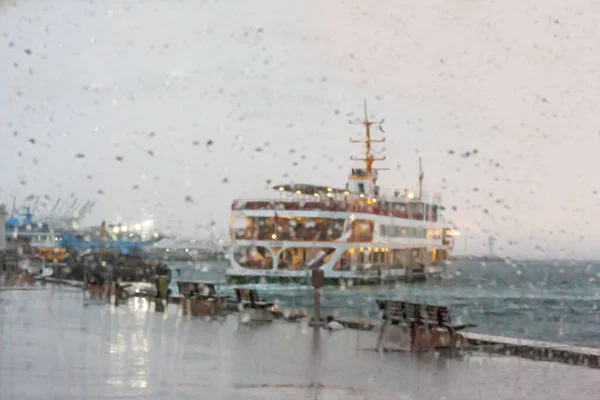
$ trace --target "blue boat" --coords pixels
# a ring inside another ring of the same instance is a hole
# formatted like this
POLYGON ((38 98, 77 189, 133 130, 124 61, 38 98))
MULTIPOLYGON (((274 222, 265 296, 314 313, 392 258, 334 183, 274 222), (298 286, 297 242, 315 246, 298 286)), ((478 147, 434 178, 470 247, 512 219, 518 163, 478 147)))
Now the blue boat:
POLYGON ((5 221, 5 236, 7 241, 28 241, 32 247, 41 248, 59 248, 66 249, 70 252, 75 250, 90 249, 117 249, 123 254, 130 254, 132 250, 149 246, 164 237, 157 232, 146 233, 142 234, 141 231, 146 229, 139 224, 134 225, 129 231, 124 225, 110 225, 106 229, 104 222, 100 228, 91 228, 80 230, 60 230, 52 229, 51 225, 47 222, 35 219, 28 205, 24 212, 10 217, 5 221), (103 237, 102 231, 106 232, 103 237))

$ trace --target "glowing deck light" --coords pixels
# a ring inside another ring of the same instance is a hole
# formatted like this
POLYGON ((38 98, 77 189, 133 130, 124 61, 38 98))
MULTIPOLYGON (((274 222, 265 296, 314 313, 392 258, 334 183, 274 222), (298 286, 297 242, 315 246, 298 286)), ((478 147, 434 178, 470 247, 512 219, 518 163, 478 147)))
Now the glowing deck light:
POLYGON ((315 198, 316 197, 319 197, 319 194, 318 193, 314 193, 315 198))
POLYGON ((299 190, 296 191, 297 194, 301 194, 302 192, 299 190))
POLYGON ((271 237, 271 238, 275 240, 277 238, 276 234, 272 234, 271 237))
POLYGON ((280 192, 281 191, 284 191, 284 188, 283 187, 279 187, 280 192))
POLYGON ((332 188, 327 188, 328 193, 329 192, 332 192, 332 188))

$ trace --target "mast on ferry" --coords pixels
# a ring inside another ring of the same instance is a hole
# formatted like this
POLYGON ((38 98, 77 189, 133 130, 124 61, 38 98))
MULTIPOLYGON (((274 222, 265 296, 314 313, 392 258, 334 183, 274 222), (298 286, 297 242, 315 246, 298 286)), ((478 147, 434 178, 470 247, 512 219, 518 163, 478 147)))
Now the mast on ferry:
POLYGON ((382 161, 386 159, 385 157, 374 157, 371 151, 371 143, 380 143, 385 142, 385 138, 376 140, 371 138, 371 126, 383 124, 384 120, 374 121, 369 120, 368 115, 366 98, 364 101, 364 118, 362 121, 356 122, 349 121, 350 124, 362 124, 365 128, 365 140, 356 140, 350 139, 351 142, 356 143, 365 143, 365 158, 350 157, 352 161, 364 161, 366 167, 366 171, 371 174, 376 178, 373 168, 373 163, 376 161, 382 161))
POLYGON ((424 175, 424 171, 423 173, 422 166, 421 157, 419 157, 419 200, 422 200, 422 190, 424 175))

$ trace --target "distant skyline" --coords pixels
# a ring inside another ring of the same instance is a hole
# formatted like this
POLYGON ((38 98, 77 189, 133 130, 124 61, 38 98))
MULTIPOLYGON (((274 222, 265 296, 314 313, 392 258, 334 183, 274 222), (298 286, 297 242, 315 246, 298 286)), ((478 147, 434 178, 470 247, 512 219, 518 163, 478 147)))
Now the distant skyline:
MULTIPOLYGON (((597 5, 550 1, 479 3, 466 0, 417 2, 385 0, 372 5, 354 0, 321 2, 230 1, 222 2, 105 1, 98 4, 71 1, 19 0, 0 3, 0 113, 0 202, 10 208, 14 196, 22 205, 29 194, 97 201, 92 213, 83 222, 88 225, 120 219, 133 222, 152 216, 157 229, 208 238, 207 225, 226 237, 231 200, 267 195, 267 182, 298 182, 342 186, 353 163, 348 159, 363 149, 347 140, 363 133, 347 121, 361 115, 363 99, 367 99, 371 116, 386 119, 383 150, 388 159, 376 166, 391 168, 380 173, 380 186, 402 188, 417 186, 418 158, 423 157, 426 190, 441 191, 446 215, 469 239, 469 253, 486 254, 489 235, 496 236, 495 254, 526 257, 600 258, 600 234, 594 224, 600 215, 600 182, 595 169, 600 138, 597 92, 599 86, 597 40, 600 34, 597 5)), ((456 244, 457 253, 462 252, 462 236, 456 244)))

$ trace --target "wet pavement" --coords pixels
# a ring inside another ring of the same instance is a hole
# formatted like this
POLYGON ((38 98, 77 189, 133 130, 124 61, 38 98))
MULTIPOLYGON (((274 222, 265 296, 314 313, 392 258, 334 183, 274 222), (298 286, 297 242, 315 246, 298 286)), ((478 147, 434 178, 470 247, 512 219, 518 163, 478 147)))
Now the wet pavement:
POLYGON ((374 350, 377 333, 348 330, 333 332, 309 328, 303 323, 276 322, 259 324, 243 324, 236 313, 219 322, 179 315, 177 305, 170 305, 164 314, 154 312, 145 299, 135 298, 120 307, 92 305, 83 307, 81 290, 62 286, 48 285, 40 290, 18 291, 0 291, 0 399, 290 399, 596 399, 600 390, 600 372, 593 369, 500 356, 475 355, 456 357, 432 354, 421 355, 399 352, 378 354, 374 350))

